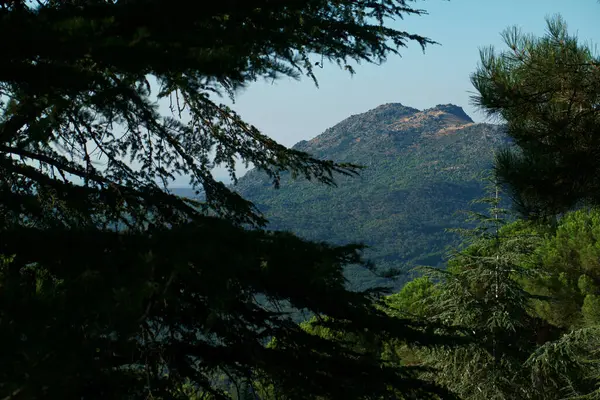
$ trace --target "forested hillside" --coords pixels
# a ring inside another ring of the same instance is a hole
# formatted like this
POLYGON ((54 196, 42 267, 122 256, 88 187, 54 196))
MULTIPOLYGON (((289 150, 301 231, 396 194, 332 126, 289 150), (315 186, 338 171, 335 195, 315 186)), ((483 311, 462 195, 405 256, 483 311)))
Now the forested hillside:
MULTIPOLYGON (((313 139, 295 144, 294 149, 305 151, 317 158, 359 164, 366 167, 358 177, 337 177, 338 187, 329 187, 309 182, 301 177, 293 180, 290 174, 283 175, 280 188, 275 190, 270 179, 255 169, 247 173, 235 188, 245 197, 254 202, 265 214, 274 229, 290 230, 304 238, 341 244, 359 241, 371 246, 365 254, 381 269, 422 265, 441 266, 447 246, 456 244, 456 236, 444 230, 464 226, 464 216, 459 211, 473 208, 469 202, 482 196, 484 184, 480 178, 492 165, 494 149, 506 141, 502 126, 475 123, 460 107, 453 105, 441 105, 422 111, 396 103, 383 105, 361 114, 351 116, 313 139)), ((390 283, 362 269, 352 268, 348 272, 352 284, 359 289, 390 283)), ((393 285, 400 286, 405 278, 400 277, 393 285)))

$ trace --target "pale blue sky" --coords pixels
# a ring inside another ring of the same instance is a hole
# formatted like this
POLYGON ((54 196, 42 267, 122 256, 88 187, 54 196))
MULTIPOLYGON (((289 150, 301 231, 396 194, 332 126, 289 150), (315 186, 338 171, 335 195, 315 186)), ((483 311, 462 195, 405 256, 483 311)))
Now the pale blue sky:
MULTIPOLYGON (((363 65, 355 67, 357 74, 352 77, 332 63, 317 71, 320 88, 316 88, 310 78, 299 81, 284 79, 273 84, 260 82, 252 85, 238 96, 233 107, 244 119, 284 145, 290 146, 301 140, 310 139, 349 116, 366 111, 384 103, 397 102, 421 109, 432 107, 438 104, 452 103, 461 106, 476 122, 484 119, 468 102, 472 87, 468 78, 479 62, 479 48, 493 45, 499 49, 503 48, 500 33, 506 28, 513 25, 520 26, 524 32, 542 35, 546 28, 545 17, 559 12, 567 21, 570 33, 577 33, 580 39, 596 43, 600 42, 600 4, 595 0, 427 0, 415 2, 416 7, 427 10, 429 14, 422 16, 410 16, 393 24, 395 28, 429 37, 441 44, 428 47, 424 54, 416 43, 410 43, 408 48, 402 50, 402 58, 392 57, 383 66, 363 65)), ((215 171, 215 176, 222 177, 222 171, 215 171)))

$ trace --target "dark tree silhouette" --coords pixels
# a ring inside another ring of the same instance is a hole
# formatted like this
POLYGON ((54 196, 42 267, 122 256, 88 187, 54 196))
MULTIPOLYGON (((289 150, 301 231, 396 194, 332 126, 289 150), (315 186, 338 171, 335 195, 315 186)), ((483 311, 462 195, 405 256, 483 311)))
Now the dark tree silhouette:
POLYGON ((234 96, 237 90, 258 79, 313 77, 314 59, 332 61, 353 73, 349 61, 381 62, 412 40, 425 47, 431 40, 389 28, 386 22, 407 14, 422 15, 405 0, 276 1, 262 0, 208 2, 152 0, 13 0, 0 3, 0 34, 5 38, 0 66, 1 117, 0 122, 0 252, 3 256, 0 275, 0 398, 181 398, 193 390, 202 398, 230 398, 232 384, 242 381, 281 398, 380 398, 384 396, 427 398, 438 389, 415 379, 411 369, 388 364, 340 343, 312 336, 299 328, 288 314, 276 311, 280 304, 333 318, 348 329, 398 336, 412 343, 434 343, 437 338, 418 332, 402 321, 387 317, 374 307, 378 294, 347 292, 341 269, 348 263, 361 263, 359 246, 333 247, 301 240, 289 234, 264 232, 264 219, 253 205, 213 179, 210 170, 217 164, 233 170, 237 158, 269 173, 276 185, 282 170, 334 185, 334 173, 355 175, 358 167, 319 160, 277 144, 216 99, 219 92, 234 96), (206 196, 203 202, 176 197, 166 190, 167 182, 179 175, 189 176, 191 185, 206 196), (156 105, 159 99, 170 99, 172 113, 164 116, 156 105), (264 346, 273 337, 278 346, 264 346))
POLYGON ((545 36, 539 38, 523 34, 516 28, 504 31, 504 39, 509 49, 497 54, 491 49, 482 50, 480 67, 472 76, 472 81, 479 94, 473 99, 483 110, 506 121, 509 135, 514 139, 516 147, 499 152, 496 162, 496 172, 500 182, 507 185, 522 215, 533 217, 550 217, 585 203, 597 205, 600 200, 600 110, 598 106, 600 93, 600 61, 588 45, 581 45, 575 36, 568 34, 566 23, 561 17, 548 19, 548 30, 545 36))

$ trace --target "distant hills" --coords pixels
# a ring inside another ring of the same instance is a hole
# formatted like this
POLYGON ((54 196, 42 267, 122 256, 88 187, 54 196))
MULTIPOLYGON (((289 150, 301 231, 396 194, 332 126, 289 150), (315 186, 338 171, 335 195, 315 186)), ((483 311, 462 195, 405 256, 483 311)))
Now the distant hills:
MULTIPOLYGON (((439 105, 423 111, 397 103, 385 104, 361 114, 351 116, 310 140, 297 143, 294 148, 324 159, 360 164, 366 166, 359 178, 338 177, 338 188, 331 188, 302 179, 294 180, 288 175, 283 177, 280 189, 274 189, 266 176, 257 170, 251 170, 240 180, 235 190, 256 204, 265 213, 273 229, 289 230, 305 238, 340 244, 359 241, 371 246, 366 255, 382 268, 397 267, 409 268, 416 265, 441 266, 447 246, 457 244, 457 237, 444 229, 465 226, 463 215, 456 212, 472 208, 470 201, 484 196, 484 185, 480 179, 482 173, 491 167, 494 149, 507 141, 503 127, 498 125, 475 123, 460 107, 451 104, 439 105)), ((361 289, 378 285, 402 285, 402 280, 392 283, 360 269, 353 268, 346 272, 354 288, 361 289)))

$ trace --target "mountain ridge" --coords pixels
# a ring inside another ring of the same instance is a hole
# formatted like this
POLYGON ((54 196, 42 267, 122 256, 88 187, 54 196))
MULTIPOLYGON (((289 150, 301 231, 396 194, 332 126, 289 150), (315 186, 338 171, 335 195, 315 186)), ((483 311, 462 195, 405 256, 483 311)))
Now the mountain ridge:
POLYGON ((401 103, 386 103, 360 114, 352 115, 333 126, 311 139, 298 142, 292 148, 298 150, 318 154, 321 148, 331 149, 336 145, 345 144, 352 140, 357 143, 372 135, 396 132, 403 133, 410 129, 419 129, 422 135, 441 135, 473 125, 474 122, 461 107, 451 104, 441 104, 428 109, 422 110, 406 106, 401 103), (340 130, 344 131, 343 135, 338 134, 340 130))

